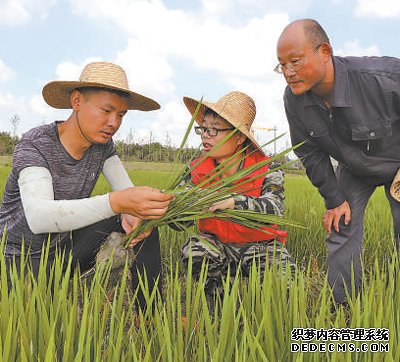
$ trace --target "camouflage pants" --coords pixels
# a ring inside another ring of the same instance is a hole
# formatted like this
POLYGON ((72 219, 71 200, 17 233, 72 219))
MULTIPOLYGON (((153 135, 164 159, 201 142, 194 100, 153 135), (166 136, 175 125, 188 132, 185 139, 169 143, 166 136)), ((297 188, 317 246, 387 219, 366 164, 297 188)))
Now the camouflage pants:
POLYGON ((295 262, 285 247, 284 244, 276 240, 242 244, 220 242, 216 236, 208 233, 202 233, 198 235, 216 248, 216 250, 213 249, 199 238, 193 237, 188 239, 181 249, 183 262, 187 267, 189 260, 190 248, 192 257, 192 275, 196 280, 200 275, 202 264, 205 261, 208 265, 208 271, 205 289, 206 293, 212 293, 215 289, 220 287, 222 278, 226 276, 229 269, 231 275, 235 275, 239 265, 243 276, 248 276, 251 269, 252 262, 255 261, 259 267, 262 276, 267 262, 270 266, 274 263, 279 264, 281 271, 285 274, 288 270, 293 277, 296 267, 295 262))

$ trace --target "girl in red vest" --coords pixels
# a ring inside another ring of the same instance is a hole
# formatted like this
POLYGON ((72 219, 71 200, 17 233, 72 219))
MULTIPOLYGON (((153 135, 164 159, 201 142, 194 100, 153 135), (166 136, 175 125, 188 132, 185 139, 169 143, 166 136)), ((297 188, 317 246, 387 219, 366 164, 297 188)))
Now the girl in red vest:
MULTIPOLYGON (((199 278, 203 261, 208 262, 208 271, 205 289, 208 296, 213 297, 216 288, 221 289, 222 280, 229 269, 232 276, 240 265, 242 275, 248 275, 252 263, 255 259, 263 273, 266 263, 278 262, 283 272, 289 270, 293 275, 295 268, 295 263, 285 247, 287 232, 280 230, 274 225, 261 231, 256 229, 247 228, 235 223, 211 218, 199 221, 200 238, 190 237, 181 249, 183 261, 187 266, 191 248, 193 277, 199 278), (203 243, 204 238, 209 244, 203 243), (210 244, 216 249, 210 248, 210 244)), ((201 137, 204 152, 208 153, 230 132, 237 128, 236 133, 207 156, 194 161, 191 165, 191 181, 195 184, 205 181, 215 167, 229 159, 232 166, 224 171, 222 177, 231 175, 239 170, 250 166, 267 158, 261 148, 252 136, 251 129, 256 113, 256 109, 253 99, 241 92, 236 91, 227 94, 215 103, 203 101, 196 117, 198 125, 195 130, 201 137), (247 146, 246 151, 231 159, 239 150, 247 146)), ((237 181, 241 183, 240 190, 230 198, 212 205, 210 211, 221 209, 247 209, 269 214, 282 215, 284 210, 283 174, 280 169, 265 175, 267 169, 275 166, 270 164, 237 181), (248 178, 249 182, 242 184, 248 178), (254 178, 259 174, 260 178, 254 178)), ((189 97, 183 97, 184 102, 192 116, 199 102, 189 97)), ((217 181, 214 176, 210 183, 217 181)))

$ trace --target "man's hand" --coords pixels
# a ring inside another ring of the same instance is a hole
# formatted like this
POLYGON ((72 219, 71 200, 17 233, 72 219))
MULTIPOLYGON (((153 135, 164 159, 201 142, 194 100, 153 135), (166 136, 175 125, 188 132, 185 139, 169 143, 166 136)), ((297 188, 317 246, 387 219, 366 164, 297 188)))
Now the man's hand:
POLYGON ((212 205, 209 209, 210 212, 213 212, 217 210, 232 209, 234 209, 234 205, 235 203, 233 197, 228 198, 228 199, 216 202, 213 204, 212 205))
POLYGON ((121 223, 122 227, 127 235, 131 233, 139 224, 141 220, 141 219, 132 215, 126 214, 122 214, 121 217, 121 223))
MULTIPOLYGON (((139 224, 141 220, 141 219, 131 215, 127 214, 122 214, 121 217, 121 224, 124 230, 127 235, 131 233, 139 224)), ((135 238, 131 240, 129 245, 128 247, 132 248, 142 240, 150 235, 152 231, 152 229, 150 229, 145 232, 139 235, 135 238)))
POLYGON ((160 190, 146 186, 138 186, 136 187, 131 187, 123 190, 111 192, 109 195, 110 203, 111 207, 115 213, 130 214, 142 219, 157 219, 163 216, 166 212, 170 203, 174 196, 170 194, 163 194, 160 190))
POLYGON ((330 236, 332 229, 332 224, 335 231, 339 233, 339 223, 342 216, 344 216, 344 224, 347 225, 351 220, 351 210, 349 205, 347 201, 345 201, 336 208, 327 210, 324 215, 323 220, 324 228, 330 236))
POLYGON ((139 242, 148 237, 151 233, 153 229, 150 229, 139 235, 135 238, 131 240, 129 246, 127 247, 131 248, 138 244, 139 242))

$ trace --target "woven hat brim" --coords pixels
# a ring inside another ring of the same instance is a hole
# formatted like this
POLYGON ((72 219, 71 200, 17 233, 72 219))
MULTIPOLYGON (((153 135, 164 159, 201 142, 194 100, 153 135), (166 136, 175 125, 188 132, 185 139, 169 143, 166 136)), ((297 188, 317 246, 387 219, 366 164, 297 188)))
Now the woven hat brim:
MULTIPOLYGON (((214 103, 202 101, 198 112, 195 118, 196 122, 201 125, 203 121, 205 111, 209 108, 232 125, 232 126, 236 128, 245 135, 262 154, 265 154, 261 147, 251 134, 249 130, 244 126, 231 119, 231 117, 218 107, 216 107, 214 103)), ((201 101, 188 97, 182 97, 185 105, 193 117, 193 115, 198 105, 201 101)))
POLYGON ((43 97, 46 103, 51 106, 58 109, 71 109, 70 99, 70 95, 73 90, 84 87, 94 87, 117 90, 127 93, 129 95, 128 110, 152 111, 160 108, 160 105, 152 99, 127 89, 106 85, 102 83, 73 81, 52 81, 44 86, 42 92, 43 97))
POLYGON ((391 185, 390 189, 390 193, 393 198, 397 201, 400 202, 400 169, 399 169, 396 174, 391 185))

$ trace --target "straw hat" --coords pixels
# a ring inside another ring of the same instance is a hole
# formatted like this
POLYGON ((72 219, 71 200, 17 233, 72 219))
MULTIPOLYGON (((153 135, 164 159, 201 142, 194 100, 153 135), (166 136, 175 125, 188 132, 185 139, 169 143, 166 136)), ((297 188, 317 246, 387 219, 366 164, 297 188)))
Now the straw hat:
MULTIPOLYGON (((253 99, 244 93, 236 90, 225 95, 215 103, 203 101, 196 116, 196 120, 199 125, 201 125, 203 121, 205 112, 208 108, 214 111, 246 136, 258 150, 264 153, 261 147, 254 138, 252 132, 251 127, 256 115, 256 107, 253 99)), ((197 106, 200 101, 187 97, 183 97, 183 100, 190 113, 193 115, 197 106)))
POLYGON ((397 201, 400 202, 400 169, 399 169, 396 174, 390 188, 390 193, 393 198, 397 201))
POLYGON ((130 90, 125 72, 121 67, 115 64, 106 62, 94 62, 86 65, 82 72, 78 81, 54 81, 50 82, 43 87, 42 94, 46 103, 55 108, 62 109, 71 109, 70 99, 70 95, 73 90, 84 87, 96 87, 117 90, 127 93, 129 97, 128 109, 133 110, 149 111, 159 109, 160 105, 155 101, 151 99, 130 90))

